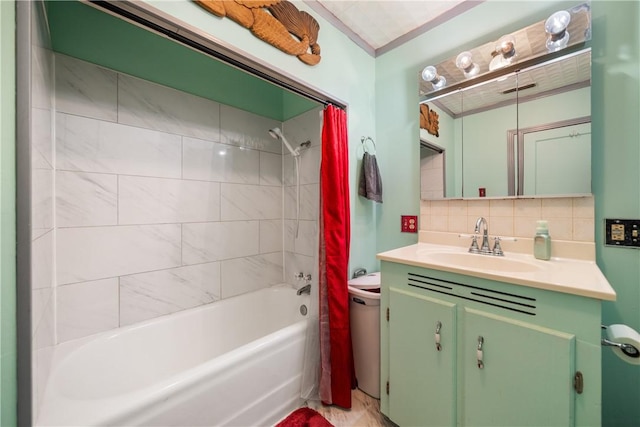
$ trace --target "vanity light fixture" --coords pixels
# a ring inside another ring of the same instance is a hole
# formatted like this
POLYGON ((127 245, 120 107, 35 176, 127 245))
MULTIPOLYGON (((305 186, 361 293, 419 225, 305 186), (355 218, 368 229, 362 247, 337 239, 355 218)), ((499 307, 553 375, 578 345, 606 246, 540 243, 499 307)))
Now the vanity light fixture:
POLYGON ((569 12, 562 10, 554 13, 545 21, 545 31, 548 36, 546 42, 546 47, 549 52, 554 52, 562 49, 567 46, 570 36, 567 28, 571 20, 571 16, 569 12))
POLYGON ((431 83, 434 90, 439 90, 446 86, 446 78, 438 74, 436 68, 433 66, 428 66, 423 69, 422 74, 422 79, 431 83))
POLYGON ((505 67, 513 63, 516 57, 515 38, 511 35, 504 35, 496 43, 494 52, 493 53, 494 56, 489 65, 490 71, 505 67))
POLYGON ((480 67, 473 60, 471 52, 465 51, 459 54, 456 58, 456 67, 460 69, 463 73, 466 78, 470 78, 475 76, 480 72, 480 67))

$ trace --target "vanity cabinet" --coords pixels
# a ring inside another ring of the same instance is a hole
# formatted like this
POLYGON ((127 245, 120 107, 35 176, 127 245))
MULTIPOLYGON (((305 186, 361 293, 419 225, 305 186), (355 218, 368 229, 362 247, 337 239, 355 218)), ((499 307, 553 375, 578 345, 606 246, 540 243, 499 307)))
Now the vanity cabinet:
POLYGON ((382 261, 381 350, 382 412, 400 426, 549 426, 600 425, 600 301, 579 296, 532 288, 458 274, 382 261))

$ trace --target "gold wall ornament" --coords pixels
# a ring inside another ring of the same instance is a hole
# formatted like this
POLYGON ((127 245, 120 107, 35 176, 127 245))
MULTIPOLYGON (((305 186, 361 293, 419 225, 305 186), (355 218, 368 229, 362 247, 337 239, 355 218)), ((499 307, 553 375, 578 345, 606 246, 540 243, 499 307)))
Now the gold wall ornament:
POLYGON ((297 56, 304 64, 315 65, 321 61, 320 48, 317 42, 319 30, 319 25, 315 19, 305 11, 299 11, 291 2, 284 0, 193 0, 199 5, 216 16, 229 18, 251 31, 255 36, 288 54, 297 56))
POLYGON ((431 109, 425 104, 420 104, 420 128, 426 129, 428 133, 437 137, 439 137, 439 116, 437 112, 431 109))

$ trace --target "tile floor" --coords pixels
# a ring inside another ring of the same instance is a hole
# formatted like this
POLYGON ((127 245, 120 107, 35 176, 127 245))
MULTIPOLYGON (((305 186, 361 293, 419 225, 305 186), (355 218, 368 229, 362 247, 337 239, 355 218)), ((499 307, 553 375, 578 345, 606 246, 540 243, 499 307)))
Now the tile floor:
POLYGON ((308 401, 309 406, 320 413, 331 423, 336 427, 395 427, 396 425, 381 414, 379 410, 379 400, 371 397, 360 390, 358 389, 352 391, 352 408, 347 410, 334 406, 323 406, 319 401, 308 401))

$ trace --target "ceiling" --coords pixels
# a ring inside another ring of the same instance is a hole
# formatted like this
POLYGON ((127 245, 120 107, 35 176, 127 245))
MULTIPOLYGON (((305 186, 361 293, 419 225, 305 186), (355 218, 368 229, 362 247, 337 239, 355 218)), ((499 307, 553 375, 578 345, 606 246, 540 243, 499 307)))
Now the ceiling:
POLYGON ((335 26, 346 34, 361 47, 374 56, 381 54, 415 37, 481 3, 477 0, 323 0, 313 0, 306 3, 335 26))

